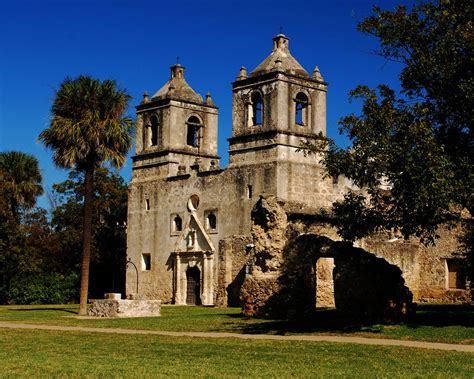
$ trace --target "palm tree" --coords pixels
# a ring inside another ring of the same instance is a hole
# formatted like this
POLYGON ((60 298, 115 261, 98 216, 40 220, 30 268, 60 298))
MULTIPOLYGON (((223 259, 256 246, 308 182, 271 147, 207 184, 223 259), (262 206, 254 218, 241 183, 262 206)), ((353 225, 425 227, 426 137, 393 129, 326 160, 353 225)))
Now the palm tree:
POLYGON ((11 212, 18 218, 20 207, 27 208, 32 208, 36 203, 36 198, 44 192, 41 184, 42 178, 37 159, 33 156, 22 152, 14 151, 0 152, 0 180, 3 185, 3 192, 6 196, 11 212))
POLYGON ((92 231, 92 216, 94 193, 94 171, 106 161, 116 168, 123 166, 128 151, 131 145, 133 124, 131 118, 125 116, 130 97, 125 90, 119 89, 115 81, 111 80, 102 81, 86 76, 80 76, 76 79, 66 78, 56 93, 52 108, 52 115, 49 127, 40 134, 39 138, 45 145, 53 150, 53 159, 56 165, 63 168, 76 169, 84 173, 83 247, 81 274, 80 307, 79 314, 84 316, 87 312, 87 301, 89 276, 90 250, 92 231))

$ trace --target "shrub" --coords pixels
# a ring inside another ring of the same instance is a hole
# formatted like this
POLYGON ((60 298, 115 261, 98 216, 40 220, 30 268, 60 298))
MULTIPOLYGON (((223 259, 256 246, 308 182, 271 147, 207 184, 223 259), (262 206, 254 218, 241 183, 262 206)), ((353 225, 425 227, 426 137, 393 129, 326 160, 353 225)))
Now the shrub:
POLYGON ((76 273, 71 273, 65 276, 55 273, 46 275, 34 275, 30 274, 25 276, 17 276, 12 279, 9 290, 9 302, 12 304, 61 304, 78 301, 79 275, 76 273))

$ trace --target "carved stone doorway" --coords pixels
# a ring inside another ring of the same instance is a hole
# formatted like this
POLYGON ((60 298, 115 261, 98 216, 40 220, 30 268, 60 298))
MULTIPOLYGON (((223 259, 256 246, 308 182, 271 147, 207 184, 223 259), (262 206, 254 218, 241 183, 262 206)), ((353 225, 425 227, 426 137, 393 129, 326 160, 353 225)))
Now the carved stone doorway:
POLYGON ((201 305, 200 292, 200 271, 198 267, 194 266, 187 269, 186 274, 187 283, 186 302, 187 305, 201 305))

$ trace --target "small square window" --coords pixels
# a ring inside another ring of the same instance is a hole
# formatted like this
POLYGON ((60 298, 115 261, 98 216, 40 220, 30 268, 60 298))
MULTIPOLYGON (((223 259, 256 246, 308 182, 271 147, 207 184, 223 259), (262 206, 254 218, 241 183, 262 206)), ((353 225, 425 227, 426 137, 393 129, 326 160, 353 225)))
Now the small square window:
POLYGON ((151 258, 150 254, 142 254, 142 271, 150 271, 151 269, 151 258))
POLYGON ((205 227, 207 231, 216 233, 217 231, 218 224, 217 211, 215 210, 209 210, 205 212, 205 227))
POLYGON ((172 235, 178 235, 183 229, 183 220, 180 214, 171 214, 170 221, 171 236, 172 235))
POLYGON ((466 289, 466 280, 463 262, 461 259, 446 259, 447 267, 447 289, 466 289))

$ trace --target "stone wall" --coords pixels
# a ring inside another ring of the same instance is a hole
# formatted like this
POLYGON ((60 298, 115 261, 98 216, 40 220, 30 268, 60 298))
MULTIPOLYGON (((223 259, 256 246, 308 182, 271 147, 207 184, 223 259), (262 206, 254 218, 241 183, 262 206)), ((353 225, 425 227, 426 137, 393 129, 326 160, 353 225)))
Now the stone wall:
POLYGON ((244 281, 249 260, 249 254, 252 250, 250 245, 252 240, 250 236, 232 236, 219 241, 218 267, 216 299, 215 306, 237 306, 241 304, 239 299, 241 286, 244 281))
POLYGON ((319 298, 320 305, 331 304, 332 296, 336 308, 355 317, 391 320, 399 320, 410 316, 414 310, 413 297, 418 301, 469 301, 469 290, 448 290, 446 282, 446 259, 455 256, 458 246, 457 236, 461 233, 461 226, 439 228, 440 237, 434 246, 425 246, 413 240, 404 240, 381 234, 358 242, 356 247, 340 241, 335 230, 319 218, 317 210, 301 203, 280 200, 274 196, 267 195, 260 198, 252 212, 252 239, 254 246, 253 254, 255 263, 253 271, 246 277, 241 289, 241 298, 244 314, 248 315, 280 317, 303 317, 313 312, 319 298), (318 276, 318 263, 320 259, 333 259, 334 265, 332 276, 328 267, 318 276))
POLYGON ((452 226, 447 225, 441 226, 437 231, 438 237, 433 245, 424 245, 414 238, 407 240, 387 234, 380 234, 360 241, 360 246, 400 268, 408 286, 413 293, 415 301, 448 303, 459 302, 468 302, 470 298, 469 281, 465 289, 448 289, 448 282, 447 259, 458 257, 459 245, 459 238, 462 234, 462 225, 458 223, 452 226))

